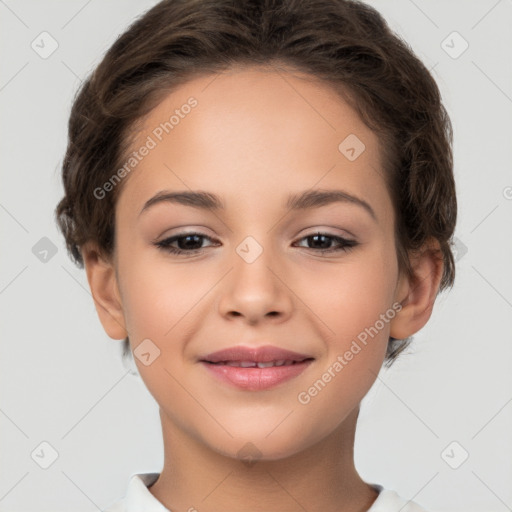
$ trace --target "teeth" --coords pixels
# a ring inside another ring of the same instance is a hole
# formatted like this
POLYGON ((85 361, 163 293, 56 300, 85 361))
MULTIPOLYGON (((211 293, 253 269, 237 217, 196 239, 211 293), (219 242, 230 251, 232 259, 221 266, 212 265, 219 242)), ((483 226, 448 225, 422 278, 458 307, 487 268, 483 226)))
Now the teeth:
POLYGON ((267 368, 277 366, 291 365, 295 363, 293 360, 279 360, 275 361, 262 362, 246 361, 227 361, 216 363, 214 364, 219 364, 233 367, 252 368, 267 368))
POLYGON ((250 361, 241 361, 239 366, 246 368, 252 367, 256 367, 258 365, 254 362, 250 361))
POLYGON ((268 362, 258 362, 257 365, 259 368, 263 368, 272 367, 274 366, 274 362, 270 361, 268 362))
POLYGON ((230 366, 247 368, 251 367, 255 367, 257 366, 256 362, 248 361, 227 361, 223 364, 230 366))

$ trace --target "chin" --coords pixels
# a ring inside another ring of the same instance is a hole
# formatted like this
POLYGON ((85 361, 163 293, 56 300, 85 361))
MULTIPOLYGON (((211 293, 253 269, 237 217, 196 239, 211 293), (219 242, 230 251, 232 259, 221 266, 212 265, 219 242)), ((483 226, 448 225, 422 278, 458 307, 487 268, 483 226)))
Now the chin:
POLYGON ((308 436, 304 430, 298 429, 283 429, 278 432, 279 426, 275 431, 271 429, 239 428, 240 429, 230 428, 232 438, 226 435, 219 438, 203 440, 212 450, 224 456, 244 461, 249 465, 257 461, 271 461, 280 460, 294 456, 320 440, 323 435, 313 436, 308 436))

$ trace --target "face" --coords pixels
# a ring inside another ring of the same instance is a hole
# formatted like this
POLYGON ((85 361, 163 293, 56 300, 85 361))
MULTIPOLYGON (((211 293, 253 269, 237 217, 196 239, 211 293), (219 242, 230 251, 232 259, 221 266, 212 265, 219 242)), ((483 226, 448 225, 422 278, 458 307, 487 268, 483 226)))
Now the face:
POLYGON ((373 384, 384 358, 397 296, 398 270, 394 242, 394 211, 384 180, 379 139, 329 87, 297 73, 256 68, 243 68, 194 79, 168 95, 144 120, 132 150, 149 147, 125 181, 116 206, 116 272, 125 325, 135 354, 147 354, 135 360, 142 378, 170 426, 219 453, 235 456, 246 443, 253 443, 263 459, 275 459, 299 452, 339 429, 373 384), (203 208, 185 195, 165 200, 163 194, 200 192, 218 200, 218 208, 203 208), (216 357, 212 353, 233 347, 255 349, 274 347, 274 352, 225 353, 216 357), (265 362, 288 360, 283 367, 239 367, 243 358, 252 366, 258 357, 265 362), (300 202, 302 193, 317 193, 300 202))

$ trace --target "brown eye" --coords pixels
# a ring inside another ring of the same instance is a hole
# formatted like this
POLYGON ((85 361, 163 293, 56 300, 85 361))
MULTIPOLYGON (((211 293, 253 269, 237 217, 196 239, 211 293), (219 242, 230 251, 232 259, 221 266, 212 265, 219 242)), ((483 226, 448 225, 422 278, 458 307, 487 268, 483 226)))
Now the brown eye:
POLYGON ((345 252, 358 245, 358 242, 352 240, 348 240, 344 238, 326 233, 322 233, 318 232, 302 238, 301 240, 305 240, 310 245, 306 248, 322 253, 344 251, 345 252), (338 246, 332 247, 333 242, 337 243, 338 246))
POLYGON ((213 239, 201 233, 182 233, 153 244, 159 248, 169 253, 176 254, 180 254, 193 255, 203 251, 203 244, 204 240, 214 241, 213 239))

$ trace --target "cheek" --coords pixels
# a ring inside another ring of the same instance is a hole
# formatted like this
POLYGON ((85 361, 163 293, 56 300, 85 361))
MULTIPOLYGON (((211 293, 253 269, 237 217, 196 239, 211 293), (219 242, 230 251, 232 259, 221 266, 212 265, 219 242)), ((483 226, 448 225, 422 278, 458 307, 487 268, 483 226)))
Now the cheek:
POLYGON ((361 260, 327 276, 317 276, 319 285, 316 289, 314 310, 321 312, 320 317, 325 326, 325 357, 315 374, 297 394, 298 407, 306 414, 301 428, 305 429, 311 428, 312 437, 326 435, 346 418, 347 412, 353 410, 364 397, 373 384, 382 366, 388 342, 390 321, 395 315, 395 311, 392 307, 392 297, 393 281, 395 277, 392 253, 389 259, 381 253, 361 260), (314 420, 319 417, 325 417, 320 428, 314 420), (331 293, 323 293, 329 288, 331 293))
POLYGON ((191 266, 172 264, 166 261, 164 254, 159 253, 156 249, 145 247, 136 247, 129 254, 125 251, 123 256, 120 251, 119 266, 123 292, 123 306, 129 332, 142 339, 146 337, 158 339, 164 339, 166 334, 193 306, 205 292, 205 287, 209 281, 194 266, 194 272, 190 271, 191 266))
POLYGON ((135 283, 125 302, 125 314, 129 333, 140 341, 145 338, 154 339, 156 343, 160 345, 172 336, 173 332, 178 330, 179 322, 193 306, 197 300, 194 293, 175 281, 170 281, 168 285, 161 280, 154 282, 146 275, 144 281, 135 283))
POLYGON ((125 274, 124 285, 126 291, 123 297, 123 306, 129 333, 132 338, 138 338, 132 340, 140 342, 144 338, 160 338, 167 324, 167 330, 172 319, 169 313, 172 309, 172 304, 167 305, 162 303, 162 291, 155 287, 155 282, 153 281, 152 270, 147 270, 142 273, 137 272, 132 269, 129 273, 125 274), (167 310, 166 315, 163 310, 167 310))
POLYGON ((396 277, 396 260, 393 251, 385 247, 375 245, 375 249, 355 252, 348 256, 344 261, 333 264, 318 264, 308 272, 302 272, 297 283, 301 284, 295 288, 303 301, 318 315, 318 319, 323 322, 332 339, 344 340, 348 337, 357 336, 358 332, 372 325, 391 307, 396 277))
POLYGON ((373 250, 361 251, 358 257, 352 256, 349 264, 337 266, 336 271, 326 269, 326 275, 316 274, 318 286, 314 295, 316 303, 312 307, 326 326, 326 347, 327 358, 322 375, 318 375, 320 388, 325 383, 331 391, 319 393, 315 407, 327 407, 330 399, 342 411, 361 400, 372 385, 381 368, 385 355, 389 339, 390 322, 396 314, 396 310, 393 306, 394 287, 397 275, 396 258, 392 244, 382 244, 373 250), (351 393, 347 393, 347 389, 351 389, 351 393))
MULTIPOLYGON (((292 282, 296 308, 305 310, 317 326, 321 336, 331 340, 337 349, 341 350, 362 332, 375 324, 381 314, 390 308, 396 271, 396 257, 393 244, 373 243, 371 247, 356 251, 337 261, 311 261, 298 266, 295 275, 286 273, 286 281, 292 282)), ((172 327, 191 311, 198 302, 207 303, 211 298, 204 297, 225 271, 206 262, 175 264, 166 263, 165 257, 155 251, 140 248, 138 252, 134 251, 119 261, 123 287, 123 302, 128 330, 142 339, 153 337, 163 339, 172 327)))

